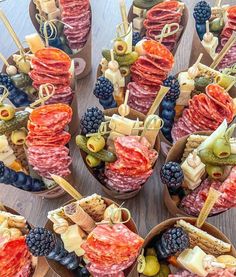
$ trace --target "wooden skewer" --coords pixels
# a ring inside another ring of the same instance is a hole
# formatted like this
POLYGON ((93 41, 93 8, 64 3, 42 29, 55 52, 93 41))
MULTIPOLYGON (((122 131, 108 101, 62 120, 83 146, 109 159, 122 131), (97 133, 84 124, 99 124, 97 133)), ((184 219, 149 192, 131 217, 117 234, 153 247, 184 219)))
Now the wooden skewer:
POLYGON ((2 61, 6 66, 7 67, 9 67, 10 66, 8 62, 4 56, 3 57, 2 53, 0 53, 0 58, 2 61))
POLYGON ((0 8, 0 17, 10 34, 20 51, 24 54, 24 48, 17 36, 14 30, 4 13, 0 8))
POLYGON ((120 8, 122 19, 122 20, 124 27, 125 35, 128 31, 128 23, 127 14, 125 0, 120 0, 120 8))
POLYGON ((129 94, 129 90, 127 90, 125 96, 125 98, 124 103, 119 106, 118 111, 120 115, 124 118, 126 116, 130 113, 130 108, 127 103, 128 103, 129 94))
POLYGON ((210 66, 213 69, 215 69, 219 64, 227 53, 236 42, 236 32, 233 32, 230 38, 225 45, 221 51, 217 56, 216 58, 210 66))
POLYGON ((169 87, 161 86, 159 92, 158 92, 156 97, 151 107, 148 112, 147 116, 152 115, 150 114, 155 114, 155 113, 164 97, 166 95, 170 88, 169 87))
POLYGON ((112 48, 110 51, 111 59, 111 61, 114 62, 115 61, 114 54, 114 50, 112 48))
POLYGON ((63 178, 57 175, 51 174, 52 179, 61 187, 70 195, 76 200, 79 200, 83 198, 83 196, 73 187, 72 186, 72 185, 63 178))
POLYGON ((199 228, 201 228, 206 220, 215 204, 219 198, 221 194, 221 193, 212 188, 210 188, 208 196, 203 206, 197 219, 196 226, 199 228))
POLYGON ((221 7, 222 0, 216 0, 216 5, 217 7, 221 7))

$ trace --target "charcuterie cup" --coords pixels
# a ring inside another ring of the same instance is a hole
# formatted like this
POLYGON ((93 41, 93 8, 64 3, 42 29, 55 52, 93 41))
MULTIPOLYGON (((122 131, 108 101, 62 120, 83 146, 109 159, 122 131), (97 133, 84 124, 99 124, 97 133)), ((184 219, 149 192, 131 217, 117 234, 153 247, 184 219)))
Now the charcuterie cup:
MULTIPOLYGON (((182 28, 180 33, 178 36, 178 40, 172 52, 173 54, 174 55, 175 55, 178 49, 178 48, 181 44, 185 31, 186 30, 189 18, 189 11, 187 5, 184 5, 183 14, 181 18, 180 26, 183 26, 180 28, 182 28)), ((128 15, 128 19, 129 23, 133 22, 134 18, 138 17, 138 15, 135 15, 133 12, 134 5, 133 7, 133 4, 130 8, 128 15)), ((145 37, 145 35, 146 31, 144 27, 143 27, 141 32, 141 36, 145 37)), ((162 2, 161 0, 160 2, 162 2)))
MULTIPOLYGON (((117 191, 107 186, 103 181, 98 179, 92 168, 88 166, 85 160, 87 154, 82 150, 80 150, 81 154, 86 165, 86 166, 90 172, 97 180, 101 186, 104 192, 111 197, 117 199, 123 199, 123 200, 132 198, 136 196, 140 191, 145 184, 146 182, 139 187, 141 188, 132 191, 122 192, 117 190, 117 191)), ((145 120, 145 115, 136 111, 132 109, 130 109, 130 114, 126 117, 129 119, 143 121, 145 120)), ((110 117, 115 114, 118 114, 118 110, 119 109, 115 108, 114 109, 110 109, 104 110, 104 115, 110 117)), ((158 135, 155 142, 154 148, 158 153, 159 156, 160 146, 160 142, 159 135, 158 135)))
MULTIPOLYGON (((77 79, 81 79, 85 77, 91 72, 92 66, 92 27, 91 29, 92 21, 92 15, 91 6, 90 8, 90 12, 91 16, 90 23, 89 32, 86 39, 86 43, 84 44, 83 48, 70 54, 71 59, 73 59, 75 66, 75 76, 77 79)), ((29 6, 29 12, 31 20, 34 26, 38 33, 40 33, 40 25, 39 20, 37 20, 36 16, 38 13, 38 9, 37 11, 36 6, 33 0, 31 0, 29 6)))
MULTIPOLYGON (((148 247, 154 238, 155 237, 161 234, 168 229, 174 227, 178 221, 182 220, 193 225, 195 225, 197 220, 196 218, 186 217, 181 217, 177 218, 172 218, 164 221, 154 227, 148 234, 145 239, 145 241, 143 247, 144 249, 148 247)), ((231 244, 229 239, 217 228, 209 223, 205 222, 201 229, 214 237, 226 243, 231 244)), ((132 270, 132 276, 138 276, 136 277, 143 276, 143 275, 138 273, 137 269, 138 267, 138 261, 134 266, 132 270)), ((231 256, 236 257, 236 251, 232 244, 231 246, 231 250, 226 254, 231 256)))
MULTIPOLYGON (((48 264, 51 269, 59 276, 64 277, 73 277, 76 275, 71 271, 70 271, 64 266, 52 260, 47 259, 48 264)), ((125 222, 126 227, 136 234, 138 234, 138 231, 136 226, 132 218, 126 223, 125 222)), ((45 226, 45 228, 53 232, 53 223, 49 220, 48 220, 45 226)), ((103 198, 103 199, 107 205, 108 206, 112 204, 114 204, 118 206, 116 203, 111 200, 107 198, 103 198)), ((129 267, 129 268, 124 271, 126 277, 130 274, 132 266, 129 267)), ((126 213, 122 211, 122 220, 125 221, 128 219, 127 215, 126 213)), ((67 205, 73 202, 74 201, 70 201, 66 203, 63 206, 67 205)))
MULTIPOLYGON (((51 199, 56 198, 63 196, 65 192, 61 187, 57 186, 44 190, 36 192, 30 192, 40 197, 45 198, 51 199)), ((72 119, 69 125, 69 132, 73 137, 73 135, 77 130, 77 125, 79 121, 78 117, 77 108, 77 104, 76 97, 74 97, 71 106, 73 110, 73 114, 72 119)), ((16 150, 17 152, 19 148, 21 153, 20 156, 23 160, 22 162, 27 168, 30 173, 30 176, 34 178, 40 179, 39 175, 34 171, 30 165, 29 166, 28 159, 26 153, 26 148, 22 146, 21 148, 16 146, 15 152, 16 150)), ((19 55, 20 53, 18 50, 17 52, 13 54, 7 59, 7 63, 10 65, 14 65, 16 63, 13 59, 13 55, 19 55)), ((7 134, 8 140, 12 147, 14 148, 14 144, 11 141, 11 133, 7 134)), ((73 184, 73 177, 71 173, 67 178, 68 181, 73 184)), ((2 68, 2 73, 6 73, 6 71, 7 67, 5 63, 2 68)), ((23 107, 21 108, 17 108, 16 111, 23 111, 27 107, 23 107)), ((71 85, 74 90, 74 88, 75 84, 74 81, 71 85)), ((26 54, 27 53, 29 49, 25 48, 24 50, 26 54)), ((35 100, 35 96, 34 98, 31 100, 35 100)), ((72 171, 72 166, 71 169, 72 171)))
MULTIPOLYGON (((29 276, 36 277, 44 277, 47 273, 49 269, 49 268, 46 262, 46 259, 41 257, 37 258, 32 256, 32 271, 33 269, 32 275, 29 276)), ((5 206, 3 206, 0 202, 0 211, 4 211, 12 214, 13 215, 21 215, 13 209, 9 207, 5 206)), ((33 226, 28 223, 27 222, 28 228, 31 228, 33 226)), ((13 252, 14 254, 14 251, 13 252)))

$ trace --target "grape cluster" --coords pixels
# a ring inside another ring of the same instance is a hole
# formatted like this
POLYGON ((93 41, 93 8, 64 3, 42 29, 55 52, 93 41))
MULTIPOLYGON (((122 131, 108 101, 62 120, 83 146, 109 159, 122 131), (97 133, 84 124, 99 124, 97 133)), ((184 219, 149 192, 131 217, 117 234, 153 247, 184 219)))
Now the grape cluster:
POLYGON ((41 181, 37 179, 33 178, 29 175, 28 175, 21 171, 17 172, 5 166, 3 162, 0 162, 0 183, 13 185, 13 186, 23 190, 30 191, 34 192, 39 191, 46 189, 45 184, 41 181))
MULTIPOLYGON (((8 90, 9 91, 9 95, 8 97, 9 99, 15 106, 16 107, 28 106, 31 102, 29 99, 27 94, 22 90, 16 87, 15 86, 10 77, 5 73, 0 73, 0 85, 1 85, 5 86, 8 90)), ((3 92, 3 88, 0 88, 0 94, 4 93, 3 92)))

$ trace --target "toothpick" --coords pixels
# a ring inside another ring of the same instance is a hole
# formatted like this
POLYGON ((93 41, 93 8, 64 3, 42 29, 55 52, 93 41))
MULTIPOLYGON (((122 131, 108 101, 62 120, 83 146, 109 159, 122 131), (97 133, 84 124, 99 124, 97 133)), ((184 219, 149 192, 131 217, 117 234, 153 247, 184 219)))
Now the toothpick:
POLYGON ((127 90, 125 96, 125 98, 124 103, 119 106, 118 111, 119 113, 122 117, 123 118, 129 114, 130 112, 130 108, 127 103, 128 103, 129 94, 129 90, 127 90))
POLYGON ((79 200, 83 198, 83 197, 71 184, 61 177, 57 175, 51 174, 52 179, 61 187, 70 195, 76 200, 79 200))
POLYGON ((115 61, 114 54, 114 50, 112 48, 110 51, 111 59, 111 61, 114 62, 115 61))
POLYGON ((210 33, 210 29, 209 20, 207 20, 206 23, 206 34, 209 35, 210 33))
POLYGON ((155 113, 159 106, 161 102, 165 96, 168 92, 170 88, 169 87, 161 86, 159 92, 158 92, 156 97, 151 107, 148 112, 147 116, 152 115, 150 114, 155 114, 155 113))
POLYGON ((17 36, 14 30, 4 13, 0 8, 0 17, 10 34, 17 46, 24 56, 24 48, 17 36))
POLYGON ((127 14, 125 0, 120 0, 120 10, 122 18, 122 20, 124 27, 125 34, 127 33, 128 29, 128 23, 127 14))
POLYGON ((213 69, 215 69, 220 63, 227 53, 235 43, 236 41, 236 32, 233 32, 230 38, 225 45, 221 51, 217 56, 216 58, 210 66, 213 69))
POLYGON ((217 7, 221 7, 222 0, 216 0, 216 5, 217 7))

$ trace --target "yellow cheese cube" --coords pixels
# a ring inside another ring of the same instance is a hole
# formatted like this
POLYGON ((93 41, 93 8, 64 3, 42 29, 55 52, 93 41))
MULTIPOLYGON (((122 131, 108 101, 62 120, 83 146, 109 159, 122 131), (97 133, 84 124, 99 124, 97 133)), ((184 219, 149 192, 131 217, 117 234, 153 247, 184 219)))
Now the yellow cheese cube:
POLYGON ((194 168, 189 165, 187 159, 188 161, 188 157, 181 166, 182 169, 185 175, 187 175, 189 179, 194 180, 196 175, 198 180, 200 175, 201 177, 204 173, 205 168, 205 164, 204 164, 201 162, 198 166, 194 168))
POLYGON ((32 53, 36 53, 39 50, 45 48, 44 42, 43 41, 39 35, 40 34, 35 33, 30 35, 25 36, 25 39, 32 53))
POLYGON ((56 5, 55 0, 48 0, 50 1, 45 1, 41 2, 41 6, 42 10, 43 11, 48 14, 49 14, 56 11, 57 10, 57 6, 56 5))
POLYGON ((196 246, 192 249, 187 249, 182 252, 177 259, 178 263, 184 268, 189 271, 200 276, 201 277, 206 277, 208 274, 208 272, 204 269, 203 264, 203 260, 207 255, 200 247, 196 246))
POLYGON ((139 17, 145 18, 146 16, 147 10, 146 9, 142 9, 137 7, 133 5, 133 14, 138 16, 139 17))
POLYGON ((127 118, 123 118, 120 116, 116 114, 114 114, 111 119, 111 120, 109 124, 109 128, 114 131, 124 135, 131 135, 133 127, 134 127, 135 121, 131 120, 127 118))
POLYGON ((64 244, 65 249, 69 252, 74 252, 72 251, 80 250, 80 247, 83 241, 81 234, 82 234, 81 229, 78 225, 74 224, 74 225, 69 226, 66 232, 62 234, 61 233, 61 238, 64 244))

